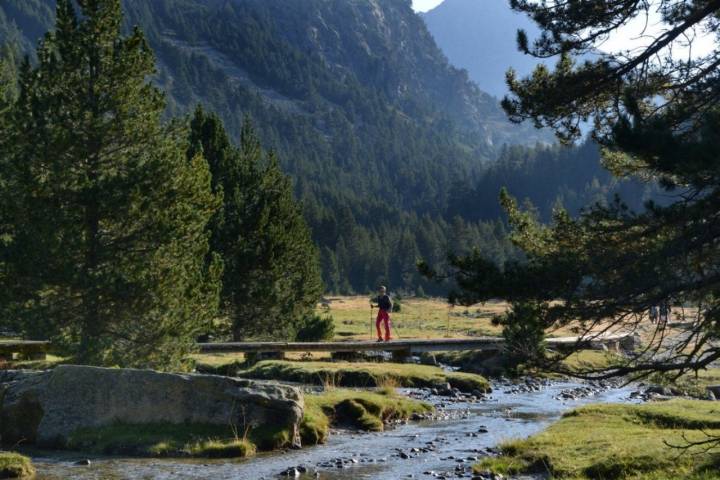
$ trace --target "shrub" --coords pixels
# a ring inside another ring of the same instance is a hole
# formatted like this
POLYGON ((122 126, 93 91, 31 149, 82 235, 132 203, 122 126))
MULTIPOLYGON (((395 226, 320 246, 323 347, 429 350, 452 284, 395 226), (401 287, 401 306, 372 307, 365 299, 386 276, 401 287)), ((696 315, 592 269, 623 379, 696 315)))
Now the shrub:
POLYGON ((503 336, 506 342, 505 349, 511 363, 515 365, 526 363, 533 363, 545 357, 545 326, 543 320, 543 313, 546 307, 544 304, 528 303, 513 303, 510 311, 493 319, 493 324, 503 325, 503 336))
POLYGON ((334 319, 330 316, 321 317, 317 315, 313 315, 305 318, 297 331, 295 337, 296 341, 307 342, 329 340, 334 337, 334 319))

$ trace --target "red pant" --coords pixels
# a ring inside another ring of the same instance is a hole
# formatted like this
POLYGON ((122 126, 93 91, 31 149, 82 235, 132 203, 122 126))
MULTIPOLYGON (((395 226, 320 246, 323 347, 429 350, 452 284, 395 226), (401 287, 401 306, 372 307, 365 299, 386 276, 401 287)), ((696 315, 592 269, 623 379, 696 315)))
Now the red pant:
POLYGON ((378 339, 382 339, 381 326, 381 321, 384 321, 385 331, 385 340, 387 341, 391 339, 390 322, 390 315, 386 310, 380 309, 377 316, 376 322, 376 326, 378 339))

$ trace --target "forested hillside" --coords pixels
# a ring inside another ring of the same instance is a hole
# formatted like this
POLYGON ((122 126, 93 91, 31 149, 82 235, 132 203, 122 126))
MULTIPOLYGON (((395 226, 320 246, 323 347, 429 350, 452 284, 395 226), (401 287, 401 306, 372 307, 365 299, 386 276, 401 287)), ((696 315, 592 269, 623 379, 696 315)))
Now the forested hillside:
MULTIPOLYGON (((140 24, 158 58, 157 83, 169 93, 169 115, 185 113, 200 101, 219 114, 236 140, 244 116, 251 117, 266 146, 276 149, 283 169, 294 178, 296 194, 304 202, 306 215, 323 254, 325 280, 329 288, 362 291, 382 280, 397 288, 416 286, 415 257, 441 258, 448 246, 467 248, 473 243, 493 244, 500 241, 494 225, 462 225, 460 236, 442 219, 453 187, 478 177, 484 163, 494 158, 503 143, 525 143, 548 138, 530 128, 511 125, 493 99, 468 80, 465 73, 450 66, 407 0, 358 1, 224 0, 123 0, 128 25, 140 24), (437 233, 430 243, 426 238, 429 231, 437 233), (479 236, 465 231, 486 232, 479 236)), ((27 52, 53 21, 54 0, 5 0, 0 5, 0 39, 17 43, 27 52)))
MULTIPOLYGON (((466 73, 450 65, 407 0, 122 0, 126 26, 140 25, 157 57, 156 83, 168 94, 167 118, 191 112, 198 103, 219 114, 232 138, 237 141, 245 118, 252 120, 264 145, 275 150, 283 171, 290 174, 319 251, 326 289, 339 292, 364 292, 380 283, 388 283, 393 290, 440 292, 439 287, 420 278, 414 265, 419 258, 441 263, 448 251, 460 253, 476 246, 501 263, 512 254, 499 213, 496 194, 507 181, 525 190, 514 194, 537 199, 544 210, 560 195, 565 200, 609 193, 609 178, 599 170, 596 155, 576 167, 556 162, 558 168, 576 168, 577 175, 559 185, 552 175, 542 184, 534 175, 548 173, 541 163, 550 158, 575 156, 571 151, 542 150, 542 152, 505 146, 547 144, 552 138, 529 127, 510 124, 494 99, 470 81, 466 73), (519 158, 536 159, 525 165, 517 164, 519 158), (500 162, 488 170, 500 155, 500 162)), ((54 20, 54 0, 3 0, 0 4, 0 40, 29 54, 54 20)))
POLYGON ((565 208, 573 215, 578 215, 583 208, 596 204, 606 204, 618 196, 634 211, 642 210, 646 201, 651 200, 661 203, 665 203, 656 182, 644 183, 637 179, 618 179, 601 165, 599 148, 590 140, 575 147, 539 146, 532 148, 513 146, 504 149, 496 162, 489 166, 476 184, 468 189, 455 191, 447 214, 460 216, 471 222, 495 220, 505 215, 498 201, 498 192, 505 187, 510 194, 522 200, 530 200, 542 220, 549 221, 554 208, 561 206, 565 208))

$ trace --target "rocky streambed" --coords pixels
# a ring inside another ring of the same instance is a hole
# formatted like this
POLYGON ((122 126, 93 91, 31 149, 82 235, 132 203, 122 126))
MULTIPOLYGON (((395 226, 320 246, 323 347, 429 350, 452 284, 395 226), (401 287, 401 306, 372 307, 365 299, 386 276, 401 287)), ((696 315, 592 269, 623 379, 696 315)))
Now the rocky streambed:
POLYGON ((505 440, 529 436, 543 429, 570 408, 593 402, 639 402, 632 387, 621 387, 611 384, 594 384, 527 380, 517 383, 501 381, 494 383, 494 393, 482 397, 429 390, 403 390, 403 394, 434 403, 437 412, 431 416, 400 424, 383 433, 361 433, 346 431, 334 431, 326 445, 259 455, 248 460, 227 461, 115 458, 92 458, 84 465, 77 464, 83 457, 32 452, 40 480, 70 479, 211 479, 248 480, 288 478, 339 480, 359 479, 446 478, 472 478, 471 467, 479 458, 494 454, 496 446, 505 440))

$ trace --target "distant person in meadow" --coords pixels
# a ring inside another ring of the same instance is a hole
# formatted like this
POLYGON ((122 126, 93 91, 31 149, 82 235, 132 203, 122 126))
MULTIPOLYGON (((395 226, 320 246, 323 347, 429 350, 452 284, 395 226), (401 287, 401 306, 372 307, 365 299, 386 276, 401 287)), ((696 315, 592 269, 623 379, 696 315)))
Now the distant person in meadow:
POLYGON ((654 305, 650 307, 649 316, 651 323, 655 324, 657 322, 659 314, 658 311, 658 306, 654 305))
POLYGON ((390 313, 392 310, 392 302, 385 286, 381 286, 378 291, 378 295, 376 301, 376 305, 378 309, 378 312, 376 320, 376 327, 378 342, 382 342, 383 338, 381 330, 381 322, 384 322, 385 332, 384 341, 389 341, 393 338, 391 336, 390 313))
POLYGON ((669 301, 666 300, 661 303, 660 308, 660 321, 663 325, 667 324, 672 310, 669 301))

